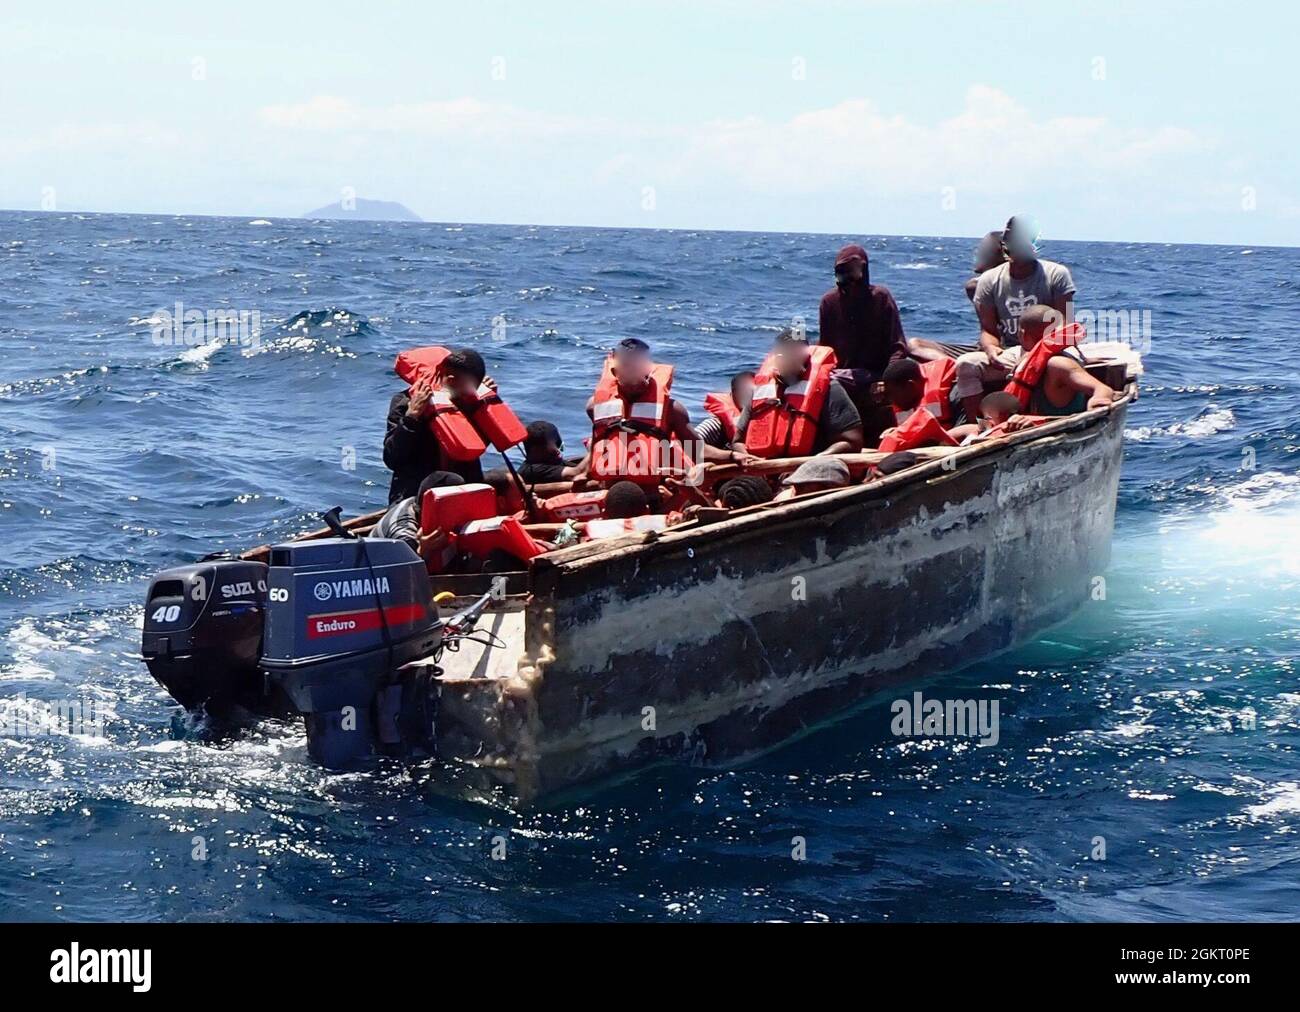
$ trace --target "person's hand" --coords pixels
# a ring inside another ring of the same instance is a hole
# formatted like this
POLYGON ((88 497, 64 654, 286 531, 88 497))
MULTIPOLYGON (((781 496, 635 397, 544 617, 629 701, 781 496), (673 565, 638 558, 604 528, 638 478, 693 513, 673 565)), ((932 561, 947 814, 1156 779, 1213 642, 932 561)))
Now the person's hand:
POLYGON ((754 466, 760 463, 763 458, 758 457, 748 452, 742 445, 738 449, 734 447, 731 452, 731 462, 745 468, 754 466))
POLYGON ((1107 406, 1113 403, 1115 391, 1107 387, 1097 390, 1088 401, 1086 405, 1086 410, 1107 406))
POLYGON ((427 409, 434 391, 434 384, 428 377, 420 377, 415 383, 410 390, 409 402, 406 413, 407 417, 416 420, 422 417, 427 409))
POLYGON ((497 392, 497 384, 494 378, 486 374, 481 384, 487 387, 490 391, 497 392))
POLYGON ((1010 417, 1001 427, 1004 432, 1008 433, 1022 430, 1033 426, 1037 420, 1036 416, 1030 416, 1017 414, 1010 417))
POLYGON ((440 555, 450 542, 450 535, 445 529, 435 528, 426 534, 422 533, 419 536, 419 544, 418 553, 422 559, 428 561, 440 555))

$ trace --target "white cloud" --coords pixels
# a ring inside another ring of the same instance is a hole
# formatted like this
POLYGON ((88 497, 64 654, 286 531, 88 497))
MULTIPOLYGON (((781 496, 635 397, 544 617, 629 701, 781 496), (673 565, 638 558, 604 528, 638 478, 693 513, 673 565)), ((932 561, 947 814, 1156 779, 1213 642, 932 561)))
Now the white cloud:
POLYGON ((1000 90, 976 85, 968 90, 962 110, 952 117, 929 126, 883 112, 870 99, 854 99, 775 123, 756 117, 710 123, 696 130, 687 151, 662 167, 675 179, 724 174, 750 190, 769 195, 868 190, 876 195, 938 193, 942 187, 998 193, 1042 186, 1093 185, 1110 179, 1177 167, 1176 158, 1204 144, 1189 130, 1167 126, 1143 130, 1120 127, 1101 117, 1060 117, 1035 120, 1025 108, 1000 90))

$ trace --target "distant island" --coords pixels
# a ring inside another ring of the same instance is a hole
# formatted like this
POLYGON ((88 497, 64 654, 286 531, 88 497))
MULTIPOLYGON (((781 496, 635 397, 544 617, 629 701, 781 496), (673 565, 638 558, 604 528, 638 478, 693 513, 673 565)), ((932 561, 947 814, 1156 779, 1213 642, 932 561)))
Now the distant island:
POLYGON ((421 218, 401 203, 357 198, 349 202, 349 207, 345 208, 342 200, 306 213, 302 217, 306 219, 348 219, 378 221, 397 221, 422 222, 421 218))

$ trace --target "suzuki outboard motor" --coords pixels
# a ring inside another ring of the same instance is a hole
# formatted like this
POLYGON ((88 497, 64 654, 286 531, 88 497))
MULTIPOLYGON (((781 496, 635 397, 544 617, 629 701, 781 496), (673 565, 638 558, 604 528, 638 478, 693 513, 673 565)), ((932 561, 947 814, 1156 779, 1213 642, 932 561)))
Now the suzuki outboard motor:
POLYGON ((263 622, 267 591, 267 565, 235 560, 213 560, 167 570, 154 577, 147 594, 141 652, 151 673, 183 707, 219 713, 236 705, 264 712, 277 712, 284 707, 267 697, 258 665, 263 636, 263 622))
POLYGON ((305 717, 310 755, 326 767, 346 767, 376 752, 401 752, 404 742, 430 738, 438 693, 431 665, 424 673, 398 672, 400 666, 418 658, 431 657, 441 643, 441 629, 425 564, 404 542, 390 539, 333 538, 283 544, 271 548, 266 630, 262 666, 270 682, 282 690, 305 717), (411 719, 427 726, 411 727, 411 719))

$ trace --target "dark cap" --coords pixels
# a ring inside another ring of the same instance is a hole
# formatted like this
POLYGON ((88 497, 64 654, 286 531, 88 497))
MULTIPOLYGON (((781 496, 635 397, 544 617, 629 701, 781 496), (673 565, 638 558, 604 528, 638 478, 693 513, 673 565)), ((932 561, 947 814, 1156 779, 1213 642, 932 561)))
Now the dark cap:
POLYGON ((876 471, 882 476, 891 475, 920 463, 920 458, 915 454, 909 451, 900 451, 888 455, 875 465, 876 471))

